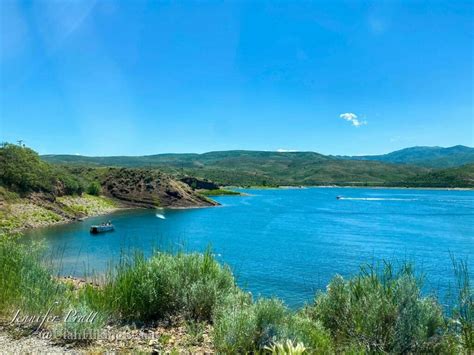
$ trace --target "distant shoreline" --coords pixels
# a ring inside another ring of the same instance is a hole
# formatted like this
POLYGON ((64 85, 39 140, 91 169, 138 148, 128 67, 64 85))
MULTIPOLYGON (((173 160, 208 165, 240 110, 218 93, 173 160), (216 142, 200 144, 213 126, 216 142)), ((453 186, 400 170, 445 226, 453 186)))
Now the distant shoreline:
POLYGON ((348 188, 371 189, 390 189, 413 190, 436 190, 447 191, 451 190, 458 191, 474 191, 474 188, 464 187, 400 187, 368 186, 358 186, 346 185, 342 186, 326 185, 310 185, 306 186, 302 185, 300 186, 271 186, 273 187, 257 186, 244 187, 238 186, 223 186, 223 188, 230 189, 238 189, 261 190, 282 189, 280 190, 289 189, 296 189, 319 188, 339 188, 344 189, 348 188))

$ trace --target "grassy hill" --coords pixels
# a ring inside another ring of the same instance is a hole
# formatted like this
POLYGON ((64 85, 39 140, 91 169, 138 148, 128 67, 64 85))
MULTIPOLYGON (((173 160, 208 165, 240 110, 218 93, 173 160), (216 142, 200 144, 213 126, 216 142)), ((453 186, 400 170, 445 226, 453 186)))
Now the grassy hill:
POLYGON ((443 169, 438 169, 425 173, 417 175, 406 180, 406 186, 415 187, 470 187, 474 187, 474 164, 469 164, 460 167, 443 169))
MULTIPOLYGON (((373 186, 452 186, 466 187, 473 186, 470 169, 465 170, 468 178, 464 179, 448 180, 449 172, 445 173, 443 179, 437 182, 432 181, 442 175, 433 175, 430 168, 388 163, 369 160, 358 160, 342 159, 338 157, 326 156, 312 152, 284 152, 252 151, 235 150, 229 151, 212 152, 201 154, 163 154, 133 157, 127 156, 103 157, 90 157, 71 155, 47 155, 42 157, 47 161, 58 164, 81 166, 102 166, 158 168, 179 177, 188 175, 203 179, 208 179, 222 185, 257 186, 306 185, 340 185, 373 186)), ((454 174, 464 170, 460 168, 454 174)))
POLYGON ((426 167, 437 168, 444 168, 461 166, 467 164, 474 164, 474 148, 460 145, 446 148, 440 147, 412 147, 396 151, 383 155, 361 156, 345 156, 340 158, 352 160, 374 160, 388 163, 407 164, 417 165, 426 167))

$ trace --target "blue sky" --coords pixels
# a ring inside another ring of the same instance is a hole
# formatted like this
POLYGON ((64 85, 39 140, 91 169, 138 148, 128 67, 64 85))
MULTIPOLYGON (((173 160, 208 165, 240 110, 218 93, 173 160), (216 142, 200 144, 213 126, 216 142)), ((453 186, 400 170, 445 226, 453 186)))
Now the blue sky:
POLYGON ((64 153, 90 155, 135 155, 171 152, 199 152, 235 149, 275 150, 279 149, 316 151, 326 154, 376 154, 416 145, 473 145, 473 6, 471 1, 277 1, 187 2, 127 1, 7 1, 0 2, 0 136, 3 141, 23 140, 41 153, 64 153))

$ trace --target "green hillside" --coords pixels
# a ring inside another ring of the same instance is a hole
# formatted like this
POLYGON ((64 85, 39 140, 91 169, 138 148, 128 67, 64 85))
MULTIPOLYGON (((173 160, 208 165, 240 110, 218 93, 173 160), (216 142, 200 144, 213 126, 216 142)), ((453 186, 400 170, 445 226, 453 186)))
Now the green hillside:
POLYGON ((437 168, 442 168, 455 167, 467 164, 474 164, 474 148, 459 145, 451 147, 446 148, 438 147, 412 147, 392 152, 384 155, 340 157, 340 158, 354 160, 372 160, 390 163, 407 164, 417 165, 426 167, 437 168))
POLYGON ((434 170, 427 173, 419 174, 409 178, 405 182, 407 186, 416 187, 474 187, 474 164, 470 164, 460 167, 434 170))
MULTIPOLYGON (((208 179, 222 185, 257 186, 308 185, 343 185, 366 186, 424 186, 425 181, 427 186, 451 186, 468 187, 473 185, 471 178, 463 179, 447 180, 445 175, 438 185, 432 180, 442 176, 432 174, 429 168, 362 160, 350 160, 327 156, 312 152, 289 152, 247 151, 230 151, 212 152, 201 154, 164 154, 134 157, 121 156, 111 157, 89 157, 70 155, 48 155, 42 157, 47 161, 58 164, 81 166, 108 166, 157 168, 177 176, 192 176, 203 179, 208 179)), ((466 174, 470 176, 469 169, 466 174)))

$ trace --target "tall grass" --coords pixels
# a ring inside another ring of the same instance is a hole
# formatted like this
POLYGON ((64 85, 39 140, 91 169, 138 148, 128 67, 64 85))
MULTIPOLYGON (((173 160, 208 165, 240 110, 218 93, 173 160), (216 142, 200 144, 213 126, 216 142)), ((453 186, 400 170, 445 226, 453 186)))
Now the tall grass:
POLYGON ((459 336, 460 343, 464 349, 469 349, 474 352, 474 291, 469 280, 471 280, 466 260, 457 260, 453 257, 451 257, 453 265, 454 274, 456 282, 456 301, 451 313, 451 324, 454 329, 453 333, 459 336))
POLYGON ((42 312, 52 307, 59 312, 65 303, 66 286, 56 281, 51 275, 51 270, 46 268, 38 247, 32 246, 27 247, 19 244, 15 237, 0 235, 0 315, 4 317, 12 315, 15 311, 20 310, 23 312, 33 313, 42 312))

